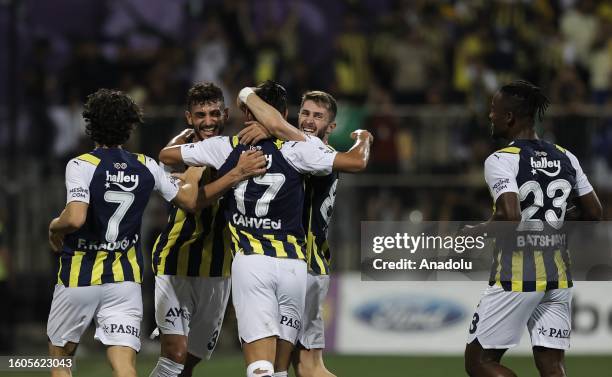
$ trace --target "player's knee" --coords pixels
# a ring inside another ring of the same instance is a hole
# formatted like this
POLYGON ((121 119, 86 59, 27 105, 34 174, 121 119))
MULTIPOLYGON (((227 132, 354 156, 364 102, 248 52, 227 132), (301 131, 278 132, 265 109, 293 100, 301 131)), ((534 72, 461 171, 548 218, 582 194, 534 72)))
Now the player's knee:
POLYGON ((63 346, 56 346, 52 344, 49 342, 48 347, 49 345, 49 352, 50 356, 61 357, 74 356, 76 352, 76 349, 78 345, 77 343, 68 342, 63 346))
POLYGON ((187 357, 187 338, 182 336, 177 336, 175 337, 162 339, 161 355, 177 363, 184 365, 186 361, 187 357))
POLYGON ((541 377, 566 377, 565 371, 563 366, 561 363, 547 364, 540 363, 536 362, 536 365, 538 369, 539 373, 541 377))

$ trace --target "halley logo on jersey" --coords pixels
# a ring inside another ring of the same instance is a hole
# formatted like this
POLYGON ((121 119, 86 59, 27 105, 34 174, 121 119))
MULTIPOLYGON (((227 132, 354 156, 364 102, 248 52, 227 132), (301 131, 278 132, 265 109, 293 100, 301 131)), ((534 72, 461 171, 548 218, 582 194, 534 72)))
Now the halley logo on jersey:
POLYGON ((130 175, 125 174, 125 172, 121 171, 117 172, 117 174, 112 174, 108 171, 106 171, 106 182, 105 187, 110 189, 110 184, 115 185, 125 191, 132 191, 137 188, 139 181, 139 176, 134 174, 130 175), (123 184, 132 184, 127 186, 123 184))
POLYGON ((561 161, 557 160, 550 160, 544 156, 537 159, 530 157, 530 164, 533 169, 531 174, 536 174, 537 172, 541 172, 546 175, 550 177, 556 176, 560 173, 561 169, 561 161), (552 169, 556 169, 552 172, 545 169, 552 169))
POLYGON ((426 331, 439 329, 459 323, 465 316, 463 307, 453 301, 419 296, 408 295, 385 298, 379 298, 365 303, 355 310, 354 315, 361 321, 377 329, 388 331, 426 331))

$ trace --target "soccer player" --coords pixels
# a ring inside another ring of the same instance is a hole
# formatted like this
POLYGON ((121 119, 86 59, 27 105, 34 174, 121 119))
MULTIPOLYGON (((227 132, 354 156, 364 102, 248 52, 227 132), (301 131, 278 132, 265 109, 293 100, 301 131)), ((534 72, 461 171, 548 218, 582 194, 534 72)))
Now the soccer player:
MULTIPOLYGON (((203 210, 192 214, 175 206, 171 207, 167 225, 158 237, 153 249, 152 265, 155 275, 155 319, 161 334, 161 354, 157 364, 150 376, 191 376, 194 367, 203 358, 209 359, 217 343, 230 293, 230 269, 232 257, 229 242, 229 235, 221 204, 217 200, 221 193, 249 177, 265 173, 266 162, 263 153, 252 151, 242 155, 236 167, 214 182, 224 184, 214 197, 208 196, 203 210)), ((190 127, 172 140, 168 146, 184 144, 188 141, 198 141, 222 134, 228 114, 221 89, 211 83, 198 83, 188 91, 185 115, 187 123, 190 127)), ((207 185, 216 178, 212 169, 206 169, 201 182, 207 185)))
MULTIPOLYGON (((499 363, 506 350, 518 344, 525 325, 530 334, 535 362, 541 376, 565 376, 564 353, 570 344, 572 283, 566 245, 555 245, 551 247, 531 247, 518 245, 515 237, 497 237, 496 246, 489 287, 485 290, 470 324, 465 355, 465 367, 469 375, 474 377, 497 376, 517 376, 514 372, 499 363), (551 329, 561 335, 555 337, 551 329)), ((493 217, 487 222, 465 230, 473 232, 492 228, 501 221, 512 222, 519 232, 561 232, 570 193, 575 192, 582 220, 601 220, 602 207, 576 157, 566 149, 538 138, 534 128, 534 120, 537 115, 541 120, 549 102, 538 87, 525 81, 516 81, 502 87, 493 98, 489 115, 493 137, 511 141, 508 146, 490 155, 485 162, 485 179, 495 204, 493 217)))
MULTIPOLYGON (((327 175, 333 170, 358 171, 364 169, 367 164, 372 136, 366 131, 355 132, 356 144, 352 150, 346 153, 331 152, 318 138, 309 137, 303 142, 288 142, 265 140, 252 147, 240 144, 237 136, 209 138, 198 143, 166 148, 160 152, 160 159, 167 164, 186 163, 190 165, 205 165, 217 168, 220 174, 234 166, 239 155, 249 149, 263 150, 268 162, 266 174, 240 183, 227 195, 228 205, 226 216, 232 236, 232 248, 235 253, 232 270, 233 301, 238 321, 238 330, 243 347, 248 377, 286 376, 292 348, 296 341, 303 313, 306 287, 305 237, 301 218, 304 198, 303 175, 308 174, 327 175)), ((257 94, 287 117, 286 91, 279 84, 267 82, 254 89, 257 94)), ((254 92, 251 88, 244 88, 239 95, 243 102, 254 92)), ((247 110, 247 120, 254 120, 251 112, 247 110)))
MULTIPOLYGON (((337 171, 325 176, 311 176, 306 178, 305 201, 303 216, 303 223, 306 232, 308 272, 304 315, 296 349, 293 353, 293 365, 298 377, 334 377, 332 373, 328 371, 323 362, 323 350, 325 346, 323 314, 323 306, 329 286, 329 273, 331 254, 327 240, 327 232, 334 206, 337 185, 339 177, 337 171)), ((328 137, 336 126, 335 119, 337 108, 336 100, 329 94, 321 91, 308 91, 302 97, 298 118, 299 131, 320 138, 330 151, 334 149, 328 144, 328 137)), ((241 143, 250 144, 266 138, 271 134, 279 138, 288 137, 294 140, 305 140, 305 135, 295 132, 296 128, 287 123, 283 117, 272 107, 268 105, 255 95, 250 95, 247 101, 253 109, 254 116, 258 119, 262 119, 265 123, 252 122, 239 133, 241 143)))
MULTIPOLYGON (((93 318, 96 328, 95 338, 107 346, 107 355, 115 376, 136 376, 135 357, 140 348, 140 325, 142 317, 141 281, 143 268, 142 263, 140 228, 144 209, 153 190, 159 191, 165 199, 185 208, 195 209, 198 192, 198 181, 202 173, 201 169, 188 170, 183 176, 187 182, 179 188, 155 161, 144 155, 130 153, 122 148, 135 126, 142 123, 141 110, 128 96, 118 91, 101 89, 88 97, 83 114, 86 124, 86 132, 95 144, 95 150, 70 160, 66 168, 67 205, 60 216, 52 220, 49 227, 49 241, 52 248, 59 256, 59 270, 47 326, 50 356, 74 356, 81 336, 93 318)), ((53 369, 52 376, 70 376, 70 369, 53 369)))

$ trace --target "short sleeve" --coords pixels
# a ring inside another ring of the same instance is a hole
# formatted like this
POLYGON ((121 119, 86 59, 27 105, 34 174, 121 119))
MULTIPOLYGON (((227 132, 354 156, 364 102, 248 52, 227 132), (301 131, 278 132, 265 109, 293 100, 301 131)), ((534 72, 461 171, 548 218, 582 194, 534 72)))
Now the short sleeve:
POLYGON ((516 154, 497 152, 489 156, 485 161, 484 168, 485 180, 487 184, 494 201, 495 202, 501 194, 508 192, 518 193, 519 191, 516 179, 518 171, 518 167, 520 156, 516 154))
POLYGON ((154 189, 159 192, 166 201, 170 201, 174 199, 177 194, 179 189, 178 184, 178 180, 170 175, 170 173, 165 171, 162 167, 158 165, 156 161, 149 157, 146 157, 145 164, 146 166, 152 174, 155 180, 155 185, 154 189))
POLYGON ((571 163, 576 172, 576 182, 573 188, 578 196, 582 196, 587 194, 593 191, 593 188, 588 179, 586 175, 583 171, 577 158, 577 157, 570 152, 566 150, 566 154, 570 160, 571 163))
POLYGON ((219 169, 233 150, 229 138, 225 136, 217 136, 194 143, 190 143, 181 145, 181 155, 184 163, 190 166, 208 166, 219 169))
POLYGON ((333 164, 337 152, 324 144, 318 137, 308 136, 306 141, 298 141, 284 142, 281 152, 287 161, 299 172, 303 174, 309 174, 321 176, 327 175, 332 172, 333 164))
POLYGON ((93 177, 96 167, 96 166, 88 162, 75 158, 69 161, 66 167, 65 176, 65 181, 67 192, 67 203, 75 201, 89 203, 90 199, 90 190, 89 186, 93 177))

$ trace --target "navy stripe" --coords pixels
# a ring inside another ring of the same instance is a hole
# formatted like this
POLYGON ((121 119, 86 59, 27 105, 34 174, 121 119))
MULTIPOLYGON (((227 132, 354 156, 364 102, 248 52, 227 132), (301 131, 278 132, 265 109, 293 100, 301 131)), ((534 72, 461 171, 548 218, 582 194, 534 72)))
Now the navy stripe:
POLYGON ((223 271, 225 256, 225 249, 230 246, 225 243, 225 233, 227 228, 227 224, 223 215, 222 205, 221 203, 215 214, 212 232, 213 232, 212 257, 209 275, 212 277, 218 277, 223 275, 223 271))
POLYGON ((193 232, 195 228, 195 221, 194 216, 190 214, 186 214, 186 217, 181 229, 179 235, 176 240, 174 245, 170 249, 168 255, 165 262, 165 274, 176 274, 178 261, 179 251, 181 247, 186 241, 190 239, 193 232))
POLYGON ((153 252, 152 264, 154 273, 157 274, 158 272, 158 267, 161 260, 161 254, 168 242, 168 238, 175 221, 177 213, 177 207, 171 206, 169 220, 161 234, 158 237, 157 246, 153 252))

